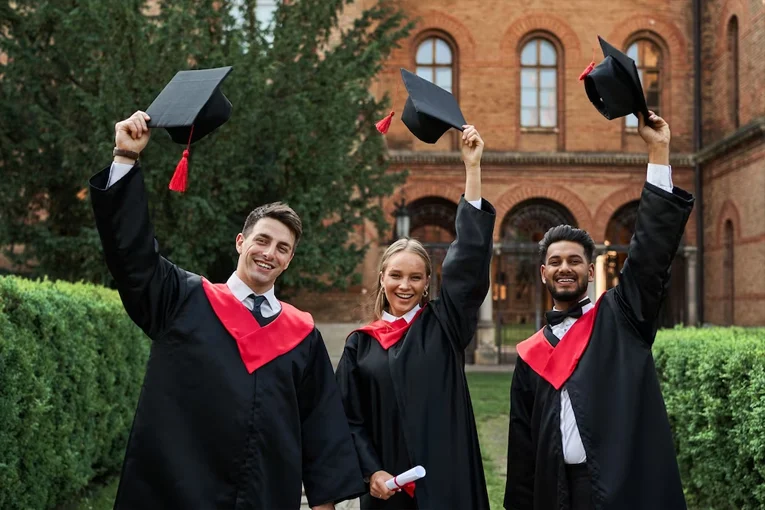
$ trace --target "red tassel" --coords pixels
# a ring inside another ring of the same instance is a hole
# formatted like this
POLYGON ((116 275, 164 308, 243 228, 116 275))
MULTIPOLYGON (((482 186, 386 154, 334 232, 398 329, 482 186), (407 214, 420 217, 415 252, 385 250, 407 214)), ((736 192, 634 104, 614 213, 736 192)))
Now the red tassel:
POLYGON ((169 184, 169 188, 170 190, 183 193, 187 190, 188 176, 188 161, 190 145, 193 135, 194 125, 191 125, 190 133, 186 148, 183 152, 182 158, 177 165, 173 176, 169 184))
POLYGON ((579 81, 583 81, 588 74, 593 70, 595 66, 595 62, 594 61, 590 63, 580 75, 579 77, 579 81))
POLYGON ((580 75, 579 77, 579 81, 583 81, 588 74, 594 69, 595 65, 594 59, 595 57, 595 50, 593 47, 592 52, 592 58, 590 63, 580 75))
POLYGON ((394 116, 394 111, 391 111, 386 117, 377 122, 375 126, 380 133, 385 134, 388 132, 390 126, 392 121, 392 117, 394 116))
POLYGON ((188 178, 188 162, 189 150, 187 149, 183 151, 183 156, 177 165, 173 176, 169 184, 169 189, 181 193, 186 191, 188 178))

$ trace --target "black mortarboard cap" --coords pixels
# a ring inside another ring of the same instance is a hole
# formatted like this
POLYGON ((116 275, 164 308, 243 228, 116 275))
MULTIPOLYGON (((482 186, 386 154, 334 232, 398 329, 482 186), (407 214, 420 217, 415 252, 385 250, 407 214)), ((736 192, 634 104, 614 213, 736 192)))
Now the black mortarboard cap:
POLYGON ((148 128, 165 128, 174 142, 187 145, 177 166, 169 187, 173 191, 185 192, 187 184, 189 146, 212 132, 226 122, 231 116, 232 106, 230 102, 220 90, 220 85, 233 68, 228 66, 221 68, 181 71, 176 74, 155 99, 145 112, 151 117, 147 124, 148 128))
POLYGON ((649 116, 644 94, 635 62, 628 56, 614 47, 599 36, 599 42, 605 58, 583 77, 588 98, 602 115, 610 120, 641 112, 647 123, 649 116))
POLYGON ((401 72, 404 83, 409 95, 402 113, 402 121, 417 138, 424 142, 434 144, 448 130, 452 127, 462 131, 462 126, 467 124, 456 100, 452 94, 444 89, 402 68, 401 72))
POLYGON ((194 143, 219 127, 230 118, 232 106, 229 100, 224 96, 219 87, 222 82, 232 70, 231 66, 221 68, 181 71, 177 73, 145 111, 151 117, 147 125, 151 128, 165 128, 175 143, 182 144, 194 143), (190 138, 193 125, 193 134, 190 138))

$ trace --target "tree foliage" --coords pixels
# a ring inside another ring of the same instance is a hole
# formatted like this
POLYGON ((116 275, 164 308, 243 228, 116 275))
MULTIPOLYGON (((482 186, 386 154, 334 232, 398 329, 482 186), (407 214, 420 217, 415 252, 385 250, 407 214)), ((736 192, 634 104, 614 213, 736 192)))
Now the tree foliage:
POLYGON ((225 279, 234 267, 234 240, 249 210, 260 204, 277 200, 288 202, 304 220, 304 237, 294 261, 280 281, 288 288, 323 288, 328 283, 341 286, 351 283, 366 246, 358 231, 369 220, 382 231, 389 227, 378 203, 404 176, 388 172, 383 138, 375 131, 374 121, 384 115, 383 104, 368 92, 386 57, 411 28, 402 13, 385 2, 372 6, 350 23, 341 24, 340 17, 349 0, 301 0, 280 5, 267 29, 255 20, 255 1, 182 0, 158 2, 152 6, 141 1, 58 0, 54 2, 15 0, 0 6, 0 51, 9 57, 0 68, 0 201, 0 242, 17 263, 31 265, 32 273, 70 280, 109 281, 87 196, 87 178, 110 163, 114 123, 147 106, 178 70, 232 65, 234 70, 221 87, 234 106, 230 122, 192 147, 188 191, 180 196, 166 187, 184 147, 172 143, 165 132, 157 129, 141 158, 156 230, 163 254, 181 266, 216 280, 225 279), (24 246, 23 253, 11 254, 10 246, 24 246))

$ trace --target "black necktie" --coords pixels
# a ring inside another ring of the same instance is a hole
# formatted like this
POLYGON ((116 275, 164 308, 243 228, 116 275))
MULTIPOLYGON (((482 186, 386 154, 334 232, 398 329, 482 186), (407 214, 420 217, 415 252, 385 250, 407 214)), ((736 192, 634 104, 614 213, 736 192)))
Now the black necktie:
POLYGON ((266 300, 265 296, 252 294, 249 296, 254 298, 254 306, 251 312, 254 318, 258 321, 259 325, 263 326, 269 322, 266 318, 264 318, 261 312, 261 306, 266 300))
POLYGON ((546 321, 550 327, 560 324, 566 317, 578 318, 582 316, 582 307, 590 303, 589 297, 584 299, 572 307, 565 311, 552 310, 545 313, 546 321))

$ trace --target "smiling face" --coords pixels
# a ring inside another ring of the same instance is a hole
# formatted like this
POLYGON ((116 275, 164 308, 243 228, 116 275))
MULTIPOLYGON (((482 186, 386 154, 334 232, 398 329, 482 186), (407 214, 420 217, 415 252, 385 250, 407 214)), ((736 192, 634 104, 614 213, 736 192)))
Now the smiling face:
POLYGON ((239 257, 236 272, 239 277, 250 289, 259 294, 263 294, 271 288, 278 277, 289 265, 294 255, 295 235, 284 223, 269 217, 263 217, 256 222, 246 237, 241 233, 236 236, 236 247, 239 257))
POLYGON ((395 317, 401 317, 411 310, 421 301, 428 286, 429 275, 427 273, 426 263, 420 255, 407 250, 402 250, 389 257, 380 275, 380 282, 388 304, 388 312, 395 317))
POLYGON ((552 295, 556 308, 563 310, 568 308, 586 296, 589 281, 593 281, 594 267, 587 259, 583 245, 572 241, 558 241, 549 245, 546 256, 545 261, 540 270, 542 281, 552 295))

